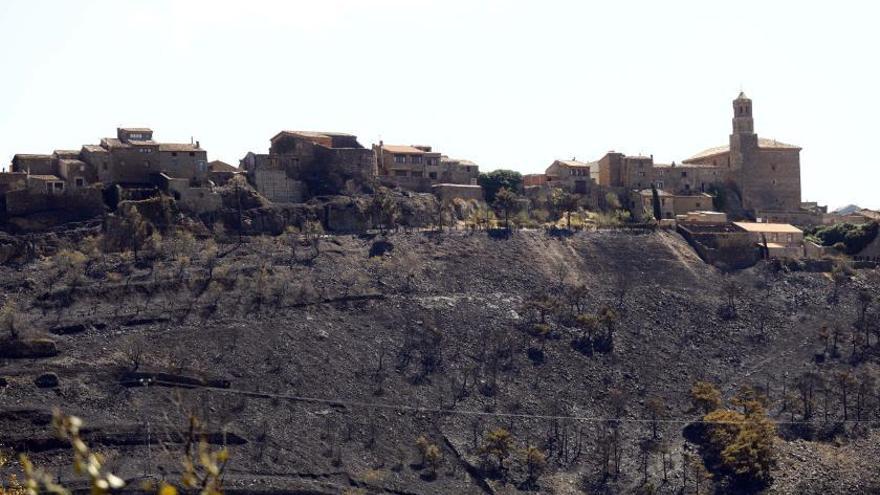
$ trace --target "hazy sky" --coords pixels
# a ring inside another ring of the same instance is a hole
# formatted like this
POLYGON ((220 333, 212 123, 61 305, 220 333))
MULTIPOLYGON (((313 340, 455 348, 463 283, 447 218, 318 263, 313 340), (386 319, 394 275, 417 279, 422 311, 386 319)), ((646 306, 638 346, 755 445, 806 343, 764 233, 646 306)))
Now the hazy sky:
POLYGON ((609 150, 654 155, 657 162, 679 161, 704 148, 726 143, 730 132, 731 102, 741 88, 753 99, 758 134, 802 146, 803 197, 837 207, 851 202, 880 209, 877 187, 880 163, 873 148, 878 132, 880 76, 877 2, 715 1, 481 1, 475 0, 147 1, 1 0, 0 11, 0 162, 7 164, 14 153, 73 148, 113 135, 118 125, 153 127, 157 141, 188 142, 192 135, 209 151, 209 158, 234 163, 249 150, 265 152, 270 137, 282 129, 345 131, 358 135, 361 143, 430 144, 447 155, 476 160, 483 170, 508 167, 525 173, 540 172, 556 158, 597 159, 609 150))

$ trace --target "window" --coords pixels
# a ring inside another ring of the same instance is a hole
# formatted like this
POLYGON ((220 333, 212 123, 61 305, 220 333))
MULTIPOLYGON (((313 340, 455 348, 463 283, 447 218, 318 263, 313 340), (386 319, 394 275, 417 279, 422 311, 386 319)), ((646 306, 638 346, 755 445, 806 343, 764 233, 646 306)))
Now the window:
POLYGON ((686 171, 682 171, 681 173, 681 177, 687 177, 687 173, 686 171))
POLYGON ((429 178, 432 179, 437 179, 437 172, 429 172, 429 178))
POLYGON ((103 170, 106 171, 108 170, 108 164, 107 162, 103 162, 102 165, 103 170))
POLYGON ((466 168, 465 166, 466 172, 471 172, 471 168, 470 166, 466 166, 466 168))
POLYGON ((416 164, 421 164, 422 160, 422 157, 420 156, 415 156, 411 157, 411 163, 416 164))
POLYGON ((406 159, 405 155, 395 155, 394 157, 394 161, 395 163, 399 163, 401 164, 406 163, 406 159))
POLYGON ((83 187, 84 185, 84 179, 80 177, 78 177, 75 179, 75 183, 76 187, 83 187))
POLYGON ((189 152, 189 156, 192 157, 196 156, 195 155, 195 153, 193 152, 189 152))
POLYGON ((412 177, 423 177, 423 173, 420 171, 412 171, 411 174, 412 177))
POLYGON ((61 182, 54 182, 54 189, 59 191, 63 190, 64 184, 61 182))
POLYGON ((403 170, 396 170, 395 169, 394 174, 396 177, 404 177, 407 175, 407 171, 403 170))
POLYGON ((664 186, 664 185, 663 181, 657 181, 656 186, 658 189, 662 189, 664 186))
POLYGON ((52 183, 47 182, 46 185, 46 192, 48 193, 52 193, 52 183))
POLYGON ((176 157, 177 156, 177 152, 172 152, 171 155, 172 157, 176 157))
POLYGON ((149 160, 145 160, 144 162, 144 166, 147 168, 150 168, 151 165, 149 160))
POLYGON ((436 158, 427 158, 426 160, 426 164, 430 166, 432 166, 437 165, 436 158))

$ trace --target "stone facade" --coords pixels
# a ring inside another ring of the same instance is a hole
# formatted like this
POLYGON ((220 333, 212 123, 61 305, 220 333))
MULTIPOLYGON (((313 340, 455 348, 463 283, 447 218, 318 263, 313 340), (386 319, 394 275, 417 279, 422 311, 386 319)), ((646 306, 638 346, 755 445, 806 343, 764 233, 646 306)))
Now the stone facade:
MULTIPOLYGON (((713 197, 707 193, 685 194, 671 194, 661 189, 657 189, 660 205, 661 219, 674 219, 679 215, 683 215, 692 212, 706 210, 711 210, 713 206, 713 197)), ((636 198, 633 198, 633 202, 640 205, 641 203, 645 218, 649 218, 653 217, 653 192, 650 188, 638 192, 636 198)))
POLYGON ((738 185, 744 208, 750 211, 783 211, 796 212, 801 209, 800 158, 800 147, 773 140, 761 138, 755 133, 751 100, 741 93, 733 102, 734 114, 732 123, 733 131, 729 139, 729 145, 706 150, 684 161, 688 164, 720 166, 726 166, 734 182, 738 185))
POLYGON ((172 196, 180 208, 182 210, 197 214, 214 212, 220 210, 222 206, 222 200, 221 195, 213 191, 213 187, 209 186, 192 186, 189 179, 183 178, 174 178, 160 172, 158 182, 161 189, 166 193, 172 196))
POLYGON ((251 181, 256 189, 271 202, 278 203, 301 203, 304 199, 305 187, 303 182, 290 179, 284 169, 257 169, 250 175, 251 181))
POLYGON ((0 172, 0 194, 4 194, 9 191, 23 189, 27 187, 27 172, 0 172))
POLYGON ((190 179, 200 182, 207 178, 207 153, 198 142, 193 144, 179 143, 160 143, 153 140, 153 130, 141 128, 118 128, 116 138, 103 138, 99 147, 105 149, 105 153, 93 146, 85 146, 80 158, 87 163, 91 162, 97 170, 100 181, 105 184, 143 184, 152 183, 157 174, 164 173, 172 177, 190 179))
POLYGON ((381 142, 377 145, 373 144, 373 151, 376 157, 377 163, 376 173, 379 181, 385 185, 420 192, 430 192, 435 184, 455 184, 476 185, 479 174, 479 167, 471 161, 458 159, 453 159, 434 151, 431 146, 415 145, 411 146, 401 145, 387 145, 381 142))
POLYGON ((289 178, 305 183, 307 196, 326 195, 358 190, 372 181, 375 171, 375 159, 373 151, 362 146, 354 135, 339 133, 300 131, 282 131, 272 138, 267 160, 271 168, 285 170, 289 178))
POLYGON ((587 194, 594 183, 593 178, 593 170, 599 166, 595 163, 585 163, 573 159, 571 160, 556 160, 545 170, 544 177, 545 177, 544 184, 554 187, 558 187, 573 193, 582 194, 587 194))

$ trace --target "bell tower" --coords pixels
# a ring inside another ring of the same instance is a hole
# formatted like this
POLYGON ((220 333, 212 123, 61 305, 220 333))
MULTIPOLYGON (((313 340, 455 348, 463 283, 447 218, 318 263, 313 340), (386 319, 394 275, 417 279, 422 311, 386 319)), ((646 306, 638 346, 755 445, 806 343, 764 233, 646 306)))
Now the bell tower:
POLYGON ((754 125, 752 113, 752 101, 742 91, 733 102, 734 115, 732 121, 732 133, 730 137, 730 168, 738 169, 742 172, 755 159, 758 149, 758 138, 754 131, 754 125))
POLYGON ((733 134, 754 134, 754 125, 752 113, 752 100, 747 97, 742 91, 739 95, 733 102, 734 115, 733 120, 733 134))

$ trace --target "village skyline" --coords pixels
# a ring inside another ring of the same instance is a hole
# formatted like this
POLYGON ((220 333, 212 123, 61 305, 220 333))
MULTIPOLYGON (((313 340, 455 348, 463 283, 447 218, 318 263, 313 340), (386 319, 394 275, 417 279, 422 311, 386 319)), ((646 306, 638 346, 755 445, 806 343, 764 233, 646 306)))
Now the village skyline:
POLYGON ((872 122, 880 104, 870 95, 880 79, 868 60, 874 32, 866 24, 874 7, 830 10, 784 2, 765 7, 749 1, 721 13, 692 2, 676 2, 663 8, 672 11, 661 26, 654 20, 657 7, 636 1, 624 7, 484 2, 372 2, 368 7, 353 2, 299 3, 258 2, 248 6, 231 3, 108 3, 51 3, 49 9, 13 1, 0 6, 0 58, 17 76, 0 81, 0 166, 7 167, 14 153, 48 153, 54 148, 75 147, 118 126, 149 126, 174 141, 200 140, 212 158, 234 163, 248 150, 265 148, 266 138, 281 129, 343 131, 358 135, 364 143, 427 144, 478 163, 483 171, 502 168, 537 174, 557 159, 597 160, 609 150, 653 156, 661 163, 679 162, 698 150, 717 145, 729 132, 729 102, 741 89, 755 100, 756 131, 764 137, 801 145, 803 199, 839 207, 851 203, 880 209, 871 185, 878 173, 871 165, 872 122), (36 28, 42 35, 37 39, 25 35, 36 28), (845 20, 848 29, 834 28, 845 20))

